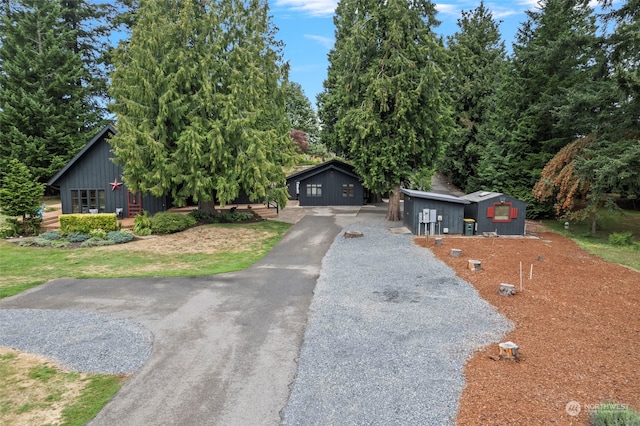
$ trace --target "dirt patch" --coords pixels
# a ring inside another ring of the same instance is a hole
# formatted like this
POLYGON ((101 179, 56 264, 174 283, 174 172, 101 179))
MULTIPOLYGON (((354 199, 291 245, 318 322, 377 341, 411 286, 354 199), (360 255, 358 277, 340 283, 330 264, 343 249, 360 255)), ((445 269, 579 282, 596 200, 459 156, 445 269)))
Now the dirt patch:
POLYGON ((462 425, 511 425, 588 424, 589 409, 605 402, 617 402, 640 410, 640 353, 636 350, 640 335, 640 273, 605 261, 584 251, 570 239, 553 233, 541 232, 538 239, 463 237, 445 236, 442 247, 416 237, 416 243, 430 248, 436 256, 453 268, 460 277, 473 285, 481 295, 514 323, 516 329, 502 340, 515 342, 520 348, 520 362, 492 360, 499 354, 498 342, 478 352, 469 361, 465 369, 466 386, 463 392, 456 423, 462 425), (500 282, 516 285, 516 296, 500 296, 498 290, 500 282), (573 401, 579 403, 581 410, 577 416, 568 415, 567 405, 573 401), (468 269, 468 259, 476 259, 482 262, 482 270, 475 272, 468 269), (452 248, 462 249, 462 257, 450 257, 452 248), (523 269, 523 291, 520 291, 520 261, 523 269))
POLYGON ((251 250, 255 243, 276 235, 276 233, 265 231, 256 231, 241 227, 224 228, 204 225, 188 229, 179 233, 161 236, 152 236, 136 240, 128 243, 109 246, 97 247, 95 251, 141 251, 159 254, 192 254, 196 253, 211 254, 226 252, 239 252, 251 250))

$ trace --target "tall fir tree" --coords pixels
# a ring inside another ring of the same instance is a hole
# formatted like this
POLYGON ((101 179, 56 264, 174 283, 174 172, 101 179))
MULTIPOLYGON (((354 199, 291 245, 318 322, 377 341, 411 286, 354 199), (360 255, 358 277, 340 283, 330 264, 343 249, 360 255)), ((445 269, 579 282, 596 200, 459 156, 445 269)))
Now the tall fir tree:
POLYGON ((318 143, 319 123, 317 115, 299 83, 293 82, 288 82, 285 86, 286 96, 286 110, 287 116, 291 124, 291 129, 304 132, 307 136, 308 141, 312 144, 318 143))
POLYGON ((91 75, 81 56, 72 48, 76 43, 78 30, 70 28, 64 18, 64 11, 58 0, 23 0, 19 1, 6 1, 2 4, 0 26, 0 170, 6 170, 10 159, 20 159, 37 179, 45 181, 57 172, 86 142, 90 134, 101 121, 102 114, 94 99, 99 94, 90 83, 91 75))
POLYGON ((468 192, 477 190, 469 183, 475 181, 478 163, 485 148, 484 144, 478 137, 478 130, 487 119, 486 115, 491 98, 496 92, 506 62, 506 50, 497 25, 490 11, 482 1, 476 9, 462 12, 462 18, 458 20, 459 31, 447 38, 447 47, 450 59, 445 86, 447 93, 451 99, 455 122, 454 133, 445 145, 437 169, 446 175, 454 185, 468 192))
POLYGON ((287 66, 281 61, 280 44, 276 40, 266 0, 226 0, 214 1, 192 0, 140 1, 130 41, 121 44, 115 55, 115 70, 112 74, 111 94, 114 100, 111 106, 118 119, 118 133, 110 141, 118 160, 124 167, 123 177, 129 187, 156 195, 171 195, 178 203, 190 197, 212 213, 215 193, 220 203, 228 203, 244 191, 254 200, 276 199, 281 204, 286 203, 287 193, 283 168, 292 158, 294 148, 290 139, 283 86, 287 78, 287 66))
POLYGON ((539 178, 545 164, 563 147, 575 139, 582 130, 580 121, 560 121, 559 110, 573 102, 571 95, 573 89, 592 86, 595 68, 602 65, 596 61, 598 43, 597 28, 592 10, 582 0, 544 0, 539 3, 539 9, 527 12, 528 19, 518 31, 508 73, 492 102, 489 123, 482 128, 480 137, 488 143, 478 167, 478 180, 474 185, 505 192, 530 202, 527 213, 534 216, 551 213, 551 205, 541 205, 531 196, 531 190, 539 178))
POLYGON ((375 193, 390 193, 387 220, 400 220, 400 186, 420 169, 432 166, 438 154, 441 141, 447 137, 451 124, 450 112, 442 94, 443 67, 445 59, 444 47, 432 29, 437 25, 435 7, 431 2, 423 0, 389 0, 385 2, 370 0, 343 0, 338 4, 334 21, 336 28, 336 43, 329 55, 330 66, 319 101, 320 116, 323 121, 323 139, 336 151, 352 161, 366 188, 375 193))

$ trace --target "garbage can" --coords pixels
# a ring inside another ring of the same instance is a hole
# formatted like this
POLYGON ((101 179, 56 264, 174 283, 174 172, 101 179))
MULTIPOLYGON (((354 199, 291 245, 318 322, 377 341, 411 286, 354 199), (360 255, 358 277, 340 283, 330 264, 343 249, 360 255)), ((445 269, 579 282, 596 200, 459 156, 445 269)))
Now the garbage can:
POLYGON ((463 219, 464 223, 464 235, 466 236, 470 236, 474 235, 475 225, 475 220, 473 219, 463 219))

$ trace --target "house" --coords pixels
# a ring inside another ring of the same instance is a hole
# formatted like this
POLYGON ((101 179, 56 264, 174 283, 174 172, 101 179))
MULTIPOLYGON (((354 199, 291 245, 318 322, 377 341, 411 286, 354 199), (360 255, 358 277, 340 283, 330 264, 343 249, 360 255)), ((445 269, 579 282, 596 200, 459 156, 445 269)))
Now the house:
POLYGON ((156 197, 135 192, 131 192, 122 181, 122 167, 113 161, 115 156, 108 141, 111 136, 116 134, 116 129, 111 125, 107 125, 96 134, 79 153, 72 158, 67 165, 48 181, 47 185, 60 190, 60 194, 63 214, 80 213, 95 213, 114 212, 120 217, 133 217, 145 210, 151 214, 166 210, 170 205, 170 197, 156 197))
POLYGON ((486 191, 479 191, 460 197, 470 202, 464 208, 464 214, 466 219, 473 219, 475 222, 475 231, 478 235, 484 232, 495 232, 499 235, 525 235, 526 203, 522 201, 502 193, 486 191))
POLYGON ((338 160, 334 159, 293 174, 287 177, 286 181, 291 199, 299 199, 299 206, 314 206, 347 205, 360 206, 364 204, 365 192, 359 177, 355 172, 353 166, 338 160))
POLYGON ((424 234, 426 228, 425 223, 428 223, 431 235, 440 234, 462 234, 464 229, 464 217, 465 205, 469 204, 469 201, 452 195, 406 189, 402 189, 404 196, 404 209, 403 220, 404 224, 413 234, 417 235, 424 234), (429 216, 425 219, 425 209, 429 209, 429 216))

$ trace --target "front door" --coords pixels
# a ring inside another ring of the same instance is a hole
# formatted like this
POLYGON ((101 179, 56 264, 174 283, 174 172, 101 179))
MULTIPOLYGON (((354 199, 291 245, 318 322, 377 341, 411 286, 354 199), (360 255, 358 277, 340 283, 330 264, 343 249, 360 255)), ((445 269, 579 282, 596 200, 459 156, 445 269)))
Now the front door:
POLYGON ((139 214, 142 214, 142 198, 140 192, 134 192, 128 191, 128 208, 127 212, 129 217, 134 217, 139 214))

